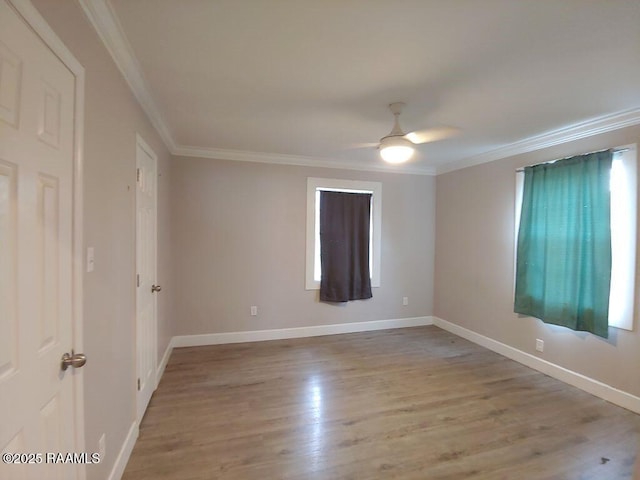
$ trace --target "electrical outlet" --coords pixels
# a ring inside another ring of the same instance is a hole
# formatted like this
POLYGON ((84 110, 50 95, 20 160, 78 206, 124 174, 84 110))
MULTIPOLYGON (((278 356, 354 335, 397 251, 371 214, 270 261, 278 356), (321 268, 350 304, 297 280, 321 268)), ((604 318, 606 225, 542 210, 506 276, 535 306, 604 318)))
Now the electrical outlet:
POLYGON ((98 445, 98 452, 100 456, 100 460, 104 462, 106 451, 106 439, 105 434, 102 434, 102 435, 99 440, 98 445))
POLYGON ((251 316, 257 316, 257 306, 251 306, 250 311, 251 316))
POLYGON ((544 341, 540 339, 536 339, 536 350, 539 352, 543 352, 544 350, 544 341))
POLYGON ((403 306, 407 306, 409 303, 408 297, 404 296, 406 297, 403 297, 402 302, 403 306))

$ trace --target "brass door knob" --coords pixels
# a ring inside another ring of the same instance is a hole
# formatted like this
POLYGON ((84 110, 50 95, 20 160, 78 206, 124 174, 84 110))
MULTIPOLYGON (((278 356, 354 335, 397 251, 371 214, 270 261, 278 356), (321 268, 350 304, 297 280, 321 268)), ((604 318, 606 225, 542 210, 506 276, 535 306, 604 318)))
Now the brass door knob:
POLYGON ((70 366, 76 368, 80 368, 85 365, 86 361, 86 356, 81 353, 76 353, 72 350, 71 354, 66 353, 62 356, 61 363, 61 370, 66 371, 70 366))
POLYGON ((151 290, 152 293, 159 292, 161 291, 161 286, 159 285, 152 285, 151 290))

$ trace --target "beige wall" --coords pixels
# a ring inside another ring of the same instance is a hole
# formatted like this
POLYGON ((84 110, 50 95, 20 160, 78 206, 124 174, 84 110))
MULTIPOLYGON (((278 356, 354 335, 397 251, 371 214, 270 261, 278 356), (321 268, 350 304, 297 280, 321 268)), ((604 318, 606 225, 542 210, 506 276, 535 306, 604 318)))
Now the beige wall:
MULTIPOLYGON (((95 271, 84 276, 84 350, 89 360, 84 368, 86 450, 96 452, 99 435, 106 434, 106 460, 88 468, 88 479, 106 479, 135 417, 135 331, 134 260, 135 220, 134 213, 136 132, 141 135, 158 156, 160 173, 159 264, 159 280, 168 292, 168 216, 161 212, 168 212, 169 154, 138 104, 114 63, 76 2, 68 0, 32 0, 49 24, 86 69, 84 179, 84 246, 95 246, 95 271)), ((163 294, 159 301, 159 340, 162 353, 169 339, 167 295, 163 294)))
POLYGON ((197 334, 282 328, 432 315, 435 181, 433 177, 286 166, 192 158, 176 158, 172 163, 172 232, 175 334, 197 334), (373 299, 353 302, 340 306, 318 303, 316 291, 305 291, 306 180, 308 176, 382 182, 382 270, 381 287, 373 289, 373 299), (250 317, 251 305, 258 306, 258 316, 250 317), (409 296, 409 306, 402 306, 402 296, 409 296))
MULTIPOLYGON (((449 321, 506 344, 640 397, 640 378, 638 374, 640 362, 640 328, 638 317, 639 307, 636 299, 635 332, 610 329, 610 338, 605 340, 590 334, 574 332, 567 329, 547 325, 533 318, 520 318, 513 313, 515 168, 572 155, 636 142, 640 142, 640 127, 633 127, 502 160, 437 176, 436 254, 435 267, 435 315, 449 321), (545 340, 545 352, 539 355, 535 350, 536 337, 545 340)), ((639 278, 635 287, 640 286, 639 278)))

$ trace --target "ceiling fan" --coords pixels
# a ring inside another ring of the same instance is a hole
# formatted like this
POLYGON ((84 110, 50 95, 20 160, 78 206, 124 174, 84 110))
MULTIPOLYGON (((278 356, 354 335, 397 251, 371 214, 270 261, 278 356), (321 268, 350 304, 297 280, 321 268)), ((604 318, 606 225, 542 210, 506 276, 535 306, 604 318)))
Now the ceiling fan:
POLYGON ((400 126, 399 117, 406 103, 401 102, 394 102, 389 105, 390 110, 394 116, 394 124, 391 132, 381 139, 378 147, 383 160, 392 164, 400 164, 409 160, 414 155, 415 145, 432 142, 450 137, 455 135, 460 131, 452 127, 445 127, 433 128, 411 132, 405 134, 400 126))

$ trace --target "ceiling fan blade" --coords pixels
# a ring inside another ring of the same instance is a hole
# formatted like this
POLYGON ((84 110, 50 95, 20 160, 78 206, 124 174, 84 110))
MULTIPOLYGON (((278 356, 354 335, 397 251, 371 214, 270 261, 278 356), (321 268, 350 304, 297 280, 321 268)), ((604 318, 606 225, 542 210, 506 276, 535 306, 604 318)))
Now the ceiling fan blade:
POLYGON ((460 129, 453 127, 442 126, 444 127, 438 127, 407 133, 405 137, 415 144, 419 144, 433 142, 453 137, 460 133, 460 129))
POLYGON ((371 148, 377 147, 379 146, 379 142, 370 142, 366 143, 356 143, 348 146, 349 149, 371 148))

